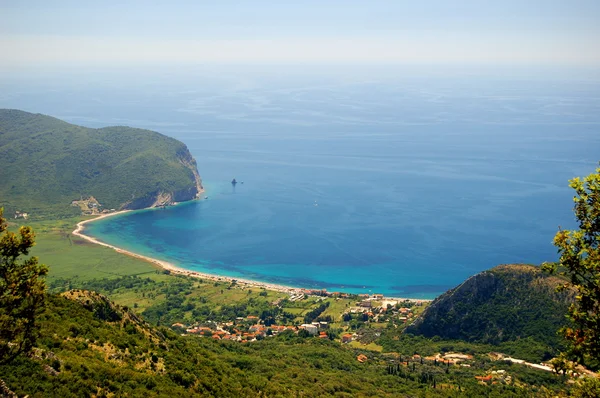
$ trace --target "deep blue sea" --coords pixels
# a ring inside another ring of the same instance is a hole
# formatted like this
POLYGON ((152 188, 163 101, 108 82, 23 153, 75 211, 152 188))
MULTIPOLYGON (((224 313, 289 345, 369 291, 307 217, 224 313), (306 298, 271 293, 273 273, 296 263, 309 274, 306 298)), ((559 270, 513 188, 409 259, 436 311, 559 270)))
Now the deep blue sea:
POLYGON ((34 86, 25 91, 22 83, 4 83, 0 106, 51 114, 71 122, 93 127, 120 124, 152 129, 184 141, 197 160, 208 198, 162 210, 140 211, 92 223, 86 233, 117 246, 168 261, 191 270, 332 291, 385 293, 392 296, 432 298, 480 271, 505 263, 539 263, 557 259, 552 239, 559 225, 565 228, 574 226, 569 178, 590 173, 600 159, 600 83, 583 79, 460 77, 362 78, 309 77, 290 79, 265 75, 258 78, 232 76, 228 79, 166 79, 145 83, 142 78, 118 84, 34 86), (235 187, 229 182, 235 177, 239 182, 235 187))

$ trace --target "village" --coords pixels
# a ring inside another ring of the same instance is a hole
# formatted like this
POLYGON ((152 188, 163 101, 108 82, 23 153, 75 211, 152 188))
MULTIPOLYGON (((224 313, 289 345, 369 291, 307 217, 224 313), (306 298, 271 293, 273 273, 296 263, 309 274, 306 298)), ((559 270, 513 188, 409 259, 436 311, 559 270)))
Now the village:
POLYGON ((303 301, 321 304, 307 313, 297 313, 305 317, 299 316, 292 320, 288 317, 280 317, 276 318, 255 314, 219 322, 210 320, 186 325, 179 322, 172 324, 172 328, 182 334, 188 334, 201 336, 219 340, 226 340, 246 343, 264 339, 284 333, 292 333, 307 337, 336 340, 342 343, 348 343, 360 339, 360 326, 366 324, 384 326, 391 322, 396 326, 406 324, 414 315, 413 306, 422 306, 423 303, 416 301, 403 301, 392 299, 384 299, 383 295, 375 294, 352 295, 345 293, 334 292, 330 293, 324 290, 315 290, 299 289, 290 293, 288 298, 276 300, 271 304, 282 311, 289 310, 289 305, 296 305, 303 301), (345 304, 344 310, 334 315, 323 315, 329 306, 330 301, 324 301, 328 298, 332 298, 334 302, 343 300, 345 304))

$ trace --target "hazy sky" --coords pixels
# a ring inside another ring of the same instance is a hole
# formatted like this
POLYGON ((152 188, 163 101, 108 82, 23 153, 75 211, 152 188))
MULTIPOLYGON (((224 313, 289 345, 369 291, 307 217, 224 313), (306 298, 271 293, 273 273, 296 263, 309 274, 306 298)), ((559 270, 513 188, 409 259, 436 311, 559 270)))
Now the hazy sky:
POLYGON ((441 64, 600 66, 600 0, 508 0, 496 1, 476 0, 302 1, 192 1, 162 2, 140 1, 0 1, 0 66, 4 69, 16 69, 26 66, 91 66, 185 64, 441 64))

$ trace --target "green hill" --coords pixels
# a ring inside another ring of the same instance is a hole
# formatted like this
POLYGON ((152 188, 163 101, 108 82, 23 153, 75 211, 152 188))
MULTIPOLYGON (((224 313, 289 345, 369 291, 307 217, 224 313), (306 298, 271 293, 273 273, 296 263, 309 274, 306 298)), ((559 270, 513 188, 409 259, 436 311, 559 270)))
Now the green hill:
POLYGON ((194 199, 202 190, 201 181, 196 168, 196 162, 183 143, 155 132, 127 127, 110 127, 95 129, 73 125, 52 117, 15 110, 0 109, 0 205, 5 207, 7 215, 11 216, 17 210, 28 213, 35 218, 63 216, 81 213, 78 208, 71 206, 71 201, 92 196, 106 209, 134 209, 148 207, 158 203, 178 202, 194 199))
POLYGON ((566 324, 567 309, 573 299, 572 292, 556 293, 555 288, 562 280, 544 273, 537 267, 529 265, 502 265, 473 276, 457 287, 439 296, 407 330, 410 333, 427 337, 437 336, 444 339, 453 339, 497 345, 506 342, 526 339, 554 348, 560 346, 561 338, 557 334, 558 329, 566 324))
POLYGON ((19 396, 42 397, 110 396, 219 397, 321 397, 325 396, 348 397, 390 397, 395 396, 445 397, 468 396, 510 397, 533 396, 532 391, 557 392, 566 388, 564 381, 550 374, 515 365, 492 363, 482 357, 474 368, 436 364, 418 359, 357 350, 332 341, 285 332, 277 336, 244 344, 231 341, 214 341, 211 337, 181 336, 168 329, 152 327, 125 307, 115 305, 105 297, 94 292, 75 290, 59 296, 47 296, 47 308, 38 320, 41 326, 41 338, 31 355, 19 357, 9 364, 0 365, 0 384, 4 381, 7 387, 19 396), (497 385, 483 386, 474 377, 499 368, 504 369, 515 377, 515 383, 502 382, 497 385), (366 362, 359 362, 356 355, 366 355, 366 362))

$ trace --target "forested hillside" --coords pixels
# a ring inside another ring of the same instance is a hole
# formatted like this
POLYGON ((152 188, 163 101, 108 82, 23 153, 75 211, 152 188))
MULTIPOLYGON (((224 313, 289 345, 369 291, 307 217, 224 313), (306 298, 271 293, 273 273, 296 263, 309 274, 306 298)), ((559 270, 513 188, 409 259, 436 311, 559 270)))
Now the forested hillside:
POLYGON ((494 344, 528 338, 554 349, 558 348, 562 341, 557 332, 559 328, 565 325, 568 306, 573 302, 573 293, 568 291, 558 293, 555 289, 562 280, 542 272, 540 268, 529 265, 502 265, 468 278, 464 283, 440 296, 428 307, 422 316, 408 329, 409 333, 430 337, 437 336, 447 339, 458 339, 471 342, 494 344))
POLYGON ((150 206, 157 202, 182 201, 194 199, 202 189, 195 161, 183 143, 155 132, 127 127, 111 127, 94 129, 73 125, 48 116, 15 110, 1 109, 0 114, 0 205, 5 207, 5 214, 10 217, 17 211, 24 212, 34 218, 80 214, 82 209, 71 206, 71 201, 93 197, 100 203, 102 209, 142 208, 150 206))
POLYGON ((537 392, 545 393, 565 388, 564 380, 551 374, 501 362, 490 361, 483 356, 467 368, 417 357, 378 353, 348 348, 336 342, 286 332, 276 337, 244 344, 238 342, 216 341, 208 337, 180 336, 166 328, 153 328, 125 307, 116 306, 102 295, 85 291, 71 291, 59 296, 48 296, 46 309, 39 319, 42 334, 32 355, 19 357, 9 365, 0 365, 0 377, 12 391, 21 396, 41 397, 54 396, 195 396, 233 397, 252 396, 284 397, 297 396, 311 397, 334 396, 343 397, 428 396, 453 397, 458 395, 519 397, 537 392), (493 369, 507 369, 494 385, 483 385, 474 377, 488 373, 493 369), (365 356, 363 362, 357 360, 361 354, 365 356), (505 377, 509 374, 513 375, 509 383, 505 377))

